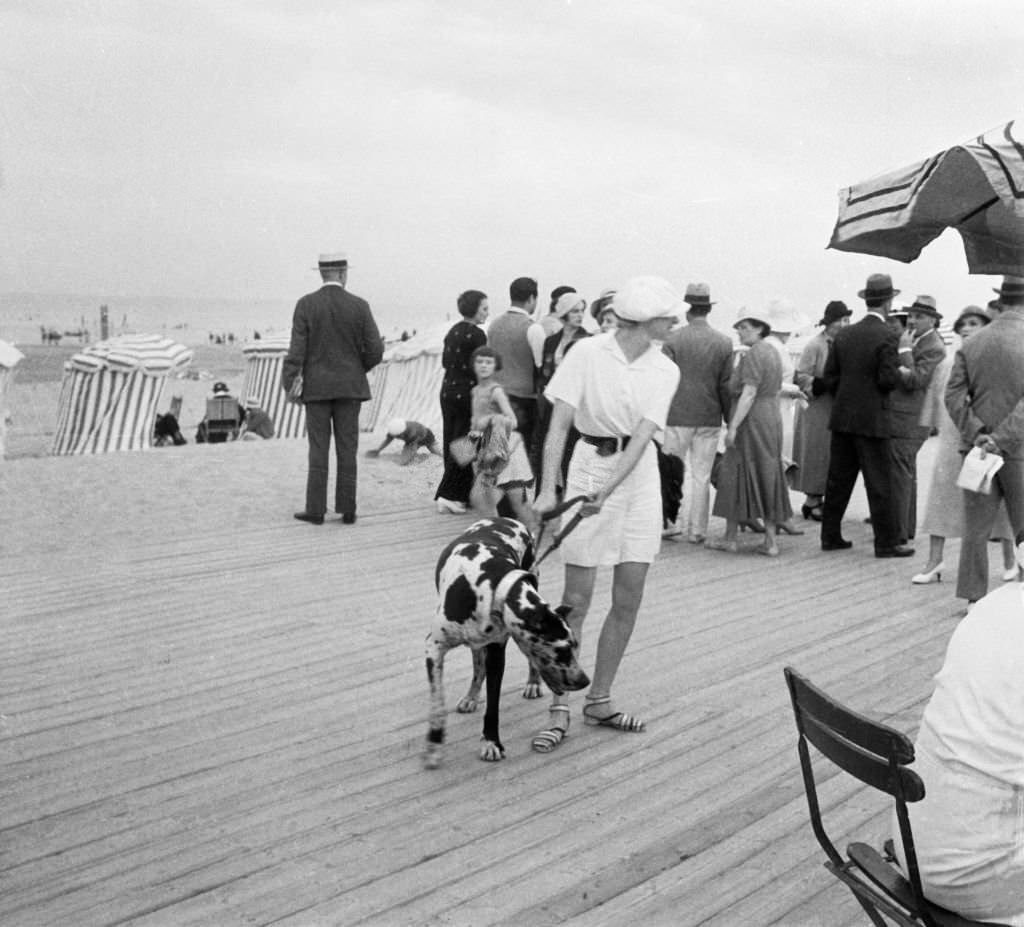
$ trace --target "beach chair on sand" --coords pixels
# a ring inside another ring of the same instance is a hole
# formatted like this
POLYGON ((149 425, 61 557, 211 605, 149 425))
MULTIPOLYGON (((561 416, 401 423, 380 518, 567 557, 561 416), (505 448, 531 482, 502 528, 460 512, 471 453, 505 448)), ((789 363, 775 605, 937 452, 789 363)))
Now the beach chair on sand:
POLYGON ((798 733, 798 750, 813 832, 828 858, 824 867, 849 887, 875 927, 885 927, 890 921, 903 927, 987 927, 930 903, 923 894, 906 804, 923 799, 926 788, 917 773, 907 767, 915 760, 913 743, 903 733, 855 713, 821 691, 789 666, 784 671, 792 702, 798 733), (893 859, 891 841, 886 842, 884 855, 865 843, 850 843, 843 857, 828 837, 822 821, 808 742, 835 765, 865 784, 890 795, 895 800, 897 816, 909 877, 905 877, 893 859))
POLYGON ((204 421, 206 428, 205 435, 207 443, 218 443, 237 438, 242 420, 242 416, 236 398, 229 396, 219 396, 208 398, 206 402, 206 415, 204 421))

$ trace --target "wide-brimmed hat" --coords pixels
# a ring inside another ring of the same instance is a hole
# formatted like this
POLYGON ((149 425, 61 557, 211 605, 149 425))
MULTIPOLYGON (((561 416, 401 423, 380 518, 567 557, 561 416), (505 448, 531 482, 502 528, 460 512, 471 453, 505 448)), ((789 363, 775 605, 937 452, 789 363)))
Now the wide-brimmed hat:
POLYGON ((837 301, 831 301, 826 305, 822 319, 817 324, 820 326, 827 326, 844 318, 852 315, 852 310, 849 309, 844 302, 836 300, 837 301))
POLYGON ((255 396, 251 396, 246 399, 245 404, 246 408, 255 408, 259 407, 261 403, 259 397, 255 396))
POLYGON ((615 293, 612 302, 612 307, 616 315, 621 319, 634 322, 644 322, 662 318, 678 318, 682 311, 682 300, 676 291, 666 279, 656 276, 638 276, 630 279, 615 293))
POLYGON ((906 308, 906 311, 919 313, 929 315, 937 320, 941 320, 942 316, 938 311, 936 307, 936 302, 934 298, 928 295, 920 295, 915 298, 915 302, 906 308))
POLYGON ((1024 303, 1024 277, 1012 275, 1006 275, 1003 279, 1001 286, 992 290, 998 294, 1000 298, 999 302, 1017 305, 1024 303))
POLYGON ((898 295, 901 291, 893 288, 890 274, 871 274, 867 279, 865 288, 858 292, 858 298, 866 300, 884 300, 898 295))
POLYGON ((572 310, 577 309, 585 310, 587 306, 587 301, 583 296, 576 292, 568 292, 561 295, 555 303, 554 312, 557 318, 564 319, 572 310))
POLYGON ((890 309, 886 318, 893 319, 901 319, 905 326, 908 321, 909 317, 908 309, 906 306, 896 309, 890 309))
POLYGON ((688 284, 684 293, 683 300, 692 307, 701 308, 709 308, 716 303, 710 299, 710 289, 707 283, 700 282, 688 284))
POLYGON ((335 268, 347 268, 348 263, 347 254, 343 252, 331 252, 329 253, 321 253, 318 258, 318 269, 335 268))
POLYGON ((595 320, 599 320, 605 310, 611 308, 611 304, 616 293, 616 288, 606 288, 600 293, 599 297, 592 302, 590 306, 590 312, 595 320))
POLYGON ((766 310, 758 309, 754 308, 740 307, 737 313, 737 318, 733 325, 734 330, 741 323, 748 320, 753 321, 766 326, 771 330, 772 324, 769 314, 766 310))
POLYGON ((953 331, 958 335, 963 327, 964 320, 969 317, 976 317, 983 320, 984 324, 988 324, 992 319, 990 312, 976 305, 968 305, 962 310, 953 324, 953 331))
POLYGON ((784 333, 792 333, 807 327, 808 323, 807 319, 798 311, 793 303, 787 299, 781 298, 775 298, 770 301, 767 310, 767 316, 773 332, 784 333))

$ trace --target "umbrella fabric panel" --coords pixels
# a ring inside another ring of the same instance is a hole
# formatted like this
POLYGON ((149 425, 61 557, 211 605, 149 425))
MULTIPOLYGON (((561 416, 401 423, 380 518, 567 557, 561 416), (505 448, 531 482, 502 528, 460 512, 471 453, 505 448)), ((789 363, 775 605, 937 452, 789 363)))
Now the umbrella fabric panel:
POLYGON ((242 392, 243 401, 252 398, 257 398, 262 409, 267 413, 274 425, 275 438, 300 438, 306 435, 304 406, 300 403, 289 403, 281 386, 281 373, 287 348, 287 341, 283 349, 255 350, 244 349, 247 361, 242 392))
POLYGON ((66 367, 61 394, 57 428, 52 453, 56 455, 77 455, 151 448, 152 431, 165 380, 137 369, 129 373, 106 369, 93 373, 80 370, 70 363, 66 367))
POLYGON ((12 369, 25 357, 17 348, 5 341, 0 340, 0 368, 12 369))
POLYGON ((887 173, 840 191, 839 214, 829 247, 850 252, 871 254, 908 262, 917 258, 923 248, 948 228, 955 228, 962 238, 970 272, 982 274, 1020 273, 1024 268, 1024 147, 1015 135, 1012 122, 909 166, 887 173))
POLYGON ((104 368, 126 372, 139 370, 151 376, 164 376, 187 367, 191 362, 194 353, 190 348, 158 335, 124 335, 99 342, 72 356, 70 362, 73 367, 84 372, 91 372, 104 368))

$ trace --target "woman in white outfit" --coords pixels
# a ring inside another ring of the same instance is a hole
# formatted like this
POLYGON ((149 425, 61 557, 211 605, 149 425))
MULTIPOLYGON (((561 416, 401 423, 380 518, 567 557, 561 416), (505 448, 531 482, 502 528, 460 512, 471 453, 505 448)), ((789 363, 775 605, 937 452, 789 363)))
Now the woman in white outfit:
MULTIPOLYGON (((566 437, 572 424, 581 433, 569 465, 565 497, 588 496, 580 511, 585 517, 561 545, 566 570, 562 603, 573 608, 567 620, 579 640, 590 605, 598 566, 613 567, 612 602, 600 633, 592 682, 583 710, 584 723, 629 732, 643 731, 643 720, 616 709, 611 699, 611 687, 634 628, 649 566, 661 546, 662 510, 657 460, 652 436, 665 427, 668 410, 679 379, 678 368, 659 347, 682 311, 682 301, 667 282, 658 277, 638 277, 615 292, 613 307, 620 324, 616 330, 580 341, 564 358, 544 392, 554 408, 544 449, 542 490, 533 507, 541 515, 556 506, 555 486, 566 437)), ((548 727, 533 738, 533 749, 544 754, 556 748, 568 733, 570 716, 567 695, 553 697, 548 727)))

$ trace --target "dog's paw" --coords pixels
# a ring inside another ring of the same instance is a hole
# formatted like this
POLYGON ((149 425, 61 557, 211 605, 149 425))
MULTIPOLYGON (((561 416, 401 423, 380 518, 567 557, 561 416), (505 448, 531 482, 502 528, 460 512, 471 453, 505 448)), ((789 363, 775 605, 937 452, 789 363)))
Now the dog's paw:
POLYGON ((522 697, 526 699, 536 699, 542 697, 543 693, 540 683, 528 682, 525 686, 522 693, 522 697))
POLYGON ((478 709, 479 702, 477 697, 467 695, 460 700, 456 706, 456 711, 459 713, 473 713, 478 709))
POLYGON ((499 761, 505 758, 505 749, 501 743, 488 740, 483 738, 481 743, 480 752, 480 759, 485 761, 492 762, 499 761))
POLYGON ((442 755, 442 749, 441 745, 437 744, 428 743, 425 750, 422 758, 424 769, 437 769, 441 765, 442 755))

